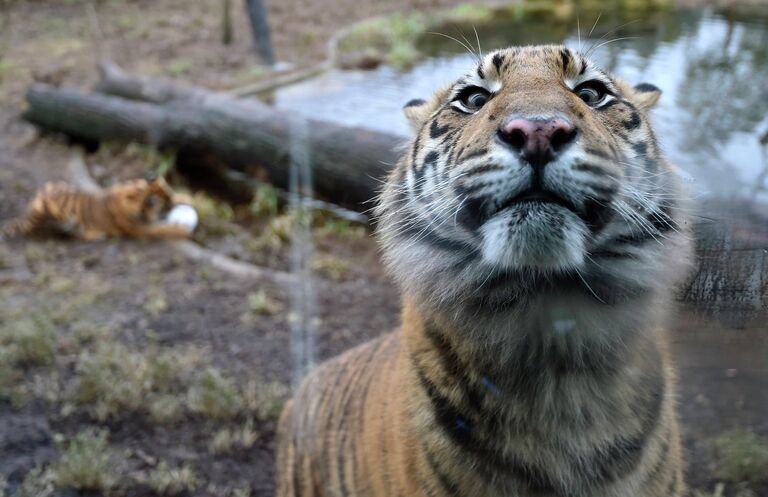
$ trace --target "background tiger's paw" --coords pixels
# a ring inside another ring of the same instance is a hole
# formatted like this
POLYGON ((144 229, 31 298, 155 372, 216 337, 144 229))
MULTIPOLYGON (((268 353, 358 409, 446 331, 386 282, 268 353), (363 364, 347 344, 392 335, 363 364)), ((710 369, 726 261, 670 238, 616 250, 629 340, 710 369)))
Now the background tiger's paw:
POLYGON ((179 225, 183 227, 191 233, 197 225, 198 221, 198 215, 195 209, 190 205, 184 204, 180 204, 173 207, 168 213, 165 219, 165 223, 179 225))

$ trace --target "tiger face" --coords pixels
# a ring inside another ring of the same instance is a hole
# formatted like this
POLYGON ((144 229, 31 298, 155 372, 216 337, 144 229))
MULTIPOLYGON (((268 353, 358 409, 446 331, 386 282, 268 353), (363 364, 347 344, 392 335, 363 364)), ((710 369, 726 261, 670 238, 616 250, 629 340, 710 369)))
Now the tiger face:
POLYGON ((378 208, 379 228, 388 265, 405 289, 438 302, 452 302, 459 298, 501 302, 536 291, 557 292, 576 287, 606 301, 636 294, 674 280, 688 259, 684 193, 675 171, 661 156, 646 113, 660 98, 660 91, 649 83, 633 87, 603 71, 581 54, 561 46, 532 46, 504 49, 488 54, 468 73, 427 100, 410 101, 404 109, 415 135, 409 151, 390 177, 378 208))
POLYGON ((150 177, 117 184, 111 187, 108 193, 110 204, 110 210, 115 213, 119 213, 137 223, 147 225, 161 223, 174 204, 174 195, 170 187, 162 177, 150 177))

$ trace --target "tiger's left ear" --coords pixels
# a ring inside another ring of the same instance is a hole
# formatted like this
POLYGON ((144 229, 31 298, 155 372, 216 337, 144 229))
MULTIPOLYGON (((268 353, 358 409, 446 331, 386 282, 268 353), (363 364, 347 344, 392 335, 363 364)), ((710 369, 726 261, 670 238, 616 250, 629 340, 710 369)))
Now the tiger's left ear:
POLYGON ((411 130, 415 133, 419 131, 433 113, 440 108, 451 87, 445 87, 434 94, 429 100, 417 99, 412 100, 405 104, 403 108, 403 112, 410 125, 411 130))
POLYGON ((634 94, 632 100, 634 104, 642 110, 648 110, 655 106, 661 97, 662 91, 654 85, 647 83, 641 83, 633 87, 633 92, 634 94))

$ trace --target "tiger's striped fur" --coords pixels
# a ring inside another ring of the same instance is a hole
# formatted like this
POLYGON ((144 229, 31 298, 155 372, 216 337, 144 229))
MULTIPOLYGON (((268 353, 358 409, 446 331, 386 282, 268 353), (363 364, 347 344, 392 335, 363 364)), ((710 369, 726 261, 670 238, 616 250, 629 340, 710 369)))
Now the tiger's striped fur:
POLYGON ((182 226, 162 222, 163 218, 172 207, 179 203, 189 203, 186 197, 174 193, 163 178, 139 179, 118 183, 102 193, 85 192, 65 182, 48 182, 40 189, 28 206, 25 215, 3 227, 2 234, 7 237, 59 234, 90 240, 100 239, 109 236, 121 236, 137 238, 168 237, 187 237, 190 231, 182 226))
POLYGON ((601 70, 580 54, 558 45, 504 49, 490 54, 471 72, 427 101, 414 101, 405 108, 416 135, 410 149, 390 177, 380 202, 378 227, 388 267, 402 288, 404 297, 402 329, 340 355, 312 372, 283 412, 278 433, 278 497, 681 497, 685 491, 679 429, 675 412, 674 379, 663 328, 673 287, 687 272, 692 257, 682 188, 672 167, 663 159, 647 119, 647 111, 658 99, 660 91, 648 84, 633 88, 601 70), (573 142, 543 167, 532 167, 497 138, 499 126, 513 116, 566 119, 578 130, 573 142), (609 91, 594 105, 575 95, 586 84, 609 91), (523 191, 541 188, 560 201, 515 201, 523 191), (476 109, 464 105, 467 90, 489 97, 476 109))

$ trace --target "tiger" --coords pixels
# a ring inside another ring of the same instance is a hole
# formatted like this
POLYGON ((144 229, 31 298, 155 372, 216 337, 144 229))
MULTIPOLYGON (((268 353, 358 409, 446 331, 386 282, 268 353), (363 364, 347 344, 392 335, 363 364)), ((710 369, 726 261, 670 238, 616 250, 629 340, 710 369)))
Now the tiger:
POLYGON ((403 110, 414 134, 405 152, 388 177, 375 212, 385 265, 402 292, 402 323, 399 329, 349 351, 311 370, 283 411, 277 427, 277 497, 681 497, 686 493, 683 454, 675 402, 675 374, 666 341, 675 290, 693 267, 689 201, 678 172, 664 157, 648 120, 662 90, 646 82, 634 87, 597 66, 587 55, 563 45, 509 47, 483 55, 469 72, 428 99, 411 100, 403 110))
POLYGON ((6 238, 59 235, 86 240, 97 240, 112 236, 132 237, 140 239, 158 237, 178 238, 190 236, 189 226, 165 222, 165 217, 172 207, 178 204, 188 204, 191 200, 186 195, 174 193, 165 180, 159 176, 148 175, 148 177, 117 183, 104 191, 96 193, 88 192, 68 183, 60 181, 47 183, 37 191, 22 217, 5 225, 1 234, 6 238))

